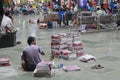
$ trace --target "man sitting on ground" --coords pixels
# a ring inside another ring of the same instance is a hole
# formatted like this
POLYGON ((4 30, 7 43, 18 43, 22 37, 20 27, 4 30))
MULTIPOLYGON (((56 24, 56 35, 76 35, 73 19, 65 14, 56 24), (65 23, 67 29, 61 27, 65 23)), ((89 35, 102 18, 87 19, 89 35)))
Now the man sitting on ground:
POLYGON ((24 70, 29 71, 34 71, 34 69, 35 69, 37 64, 40 62, 41 62, 40 55, 38 54, 44 55, 46 54, 42 51, 40 49, 36 44, 36 38, 31 36, 29 37, 28 38, 27 42, 29 46, 28 46, 25 48, 24 49, 21 56, 22 62, 22 66, 24 70))
POLYGON ((0 29, 1 31, 5 31, 7 33, 11 33, 16 32, 16 29, 13 25, 13 20, 12 15, 10 11, 6 11, 4 15, 3 16, 1 24, 1 28, 0 29))

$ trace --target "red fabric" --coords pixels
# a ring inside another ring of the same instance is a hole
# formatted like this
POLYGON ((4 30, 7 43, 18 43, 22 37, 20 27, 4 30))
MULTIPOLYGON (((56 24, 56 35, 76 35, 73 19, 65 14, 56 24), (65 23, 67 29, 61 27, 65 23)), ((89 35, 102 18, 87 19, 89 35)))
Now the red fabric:
POLYGON ((103 6, 106 10, 108 7, 108 0, 104 0, 103 3, 104 4, 103 6))

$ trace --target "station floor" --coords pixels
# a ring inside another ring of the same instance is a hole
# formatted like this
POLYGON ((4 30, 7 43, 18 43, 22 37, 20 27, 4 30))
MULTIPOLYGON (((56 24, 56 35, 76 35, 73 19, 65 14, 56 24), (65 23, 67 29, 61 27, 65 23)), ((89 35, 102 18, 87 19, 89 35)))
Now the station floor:
POLYGON ((33 77, 33 72, 27 72, 22 70, 21 67, 20 55, 23 49, 23 48, 27 46, 27 42, 26 41, 28 36, 32 35, 36 36, 37 40, 37 44, 39 45, 41 49, 45 51, 46 55, 45 56, 41 56, 42 60, 48 60, 50 56, 51 49, 50 47, 51 39, 51 35, 61 33, 66 33, 70 32, 70 31, 69 27, 59 27, 57 26, 53 28, 49 29, 39 29, 37 24, 29 24, 28 21, 30 19, 36 19, 40 16, 30 16, 32 15, 25 16, 21 15, 19 16, 15 16, 14 19, 14 25, 19 29, 16 35, 17 38, 16 41, 20 41, 23 43, 13 47, 3 48, 0 49, 0 57, 7 57, 11 60, 10 61, 11 66, 4 67, 0 67, 0 80, 119 80, 120 78, 120 39, 117 39, 116 36, 116 31, 112 31, 93 33, 85 34, 81 34, 80 39, 81 37, 81 40, 84 44, 84 48, 85 54, 90 54, 94 56, 95 56, 96 60, 97 61, 86 63, 81 62, 76 59, 77 60, 61 60, 57 58, 54 59, 54 62, 58 64, 62 63, 64 65, 77 65, 79 68, 80 66, 80 71, 78 71, 66 72, 61 69, 56 69, 54 75, 50 77, 33 77), (103 66, 105 68, 95 70, 90 68, 91 66, 99 64, 103 66))

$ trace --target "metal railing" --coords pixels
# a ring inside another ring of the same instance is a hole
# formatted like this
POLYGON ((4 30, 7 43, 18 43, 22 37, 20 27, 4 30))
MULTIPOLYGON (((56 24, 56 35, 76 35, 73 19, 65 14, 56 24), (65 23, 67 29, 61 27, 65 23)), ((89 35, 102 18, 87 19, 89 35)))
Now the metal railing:
MULTIPOLYGON (((82 26, 80 25, 87 24, 95 24, 97 28, 95 29, 98 31, 102 31, 106 29, 107 30, 108 29, 109 30, 114 29, 118 26, 115 25, 115 23, 120 22, 120 14, 116 14, 102 15, 97 16, 99 15, 91 15, 94 13, 89 11, 84 11, 82 12, 78 12, 77 17, 77 25, 82 26)), ((57 14, 48 14, 50 15, 45 15, 45 22, 50 21, 58 21, 59 19, 59 15, 57 14)), ((65 21, 67 19, 71 20, 72 19, 71 16, 65 15, 65 19, 64 17, 65 21), (71 18, 66 18, 69 17, 71 18)), ((76 15, 77 14, 72 14, 72 16, 76 15)))

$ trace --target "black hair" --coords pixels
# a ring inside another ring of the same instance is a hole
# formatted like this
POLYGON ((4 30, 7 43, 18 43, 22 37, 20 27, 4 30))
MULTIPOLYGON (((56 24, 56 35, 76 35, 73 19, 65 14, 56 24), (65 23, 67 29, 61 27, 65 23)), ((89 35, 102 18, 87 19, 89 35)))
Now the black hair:
POLYGON ((5 16, 9 16, 10 15, 10 11, 6 11, 5 14, 5 16))
POLYGON ((100 10, 99 6, 97 9, 98 10, 100 10))
POLYGON ((11 14, 10 16, 11 12, 11 11, 7 11, 3 14, 5 14, 5 16, 9 17, 12 21, 13 19, 11 14))
POLYGON ((34 41, 36 38, 32 36, 31 36, 29 37, 28 37, 27 41, 28 45, 31 45, 32 41, 34 41))

